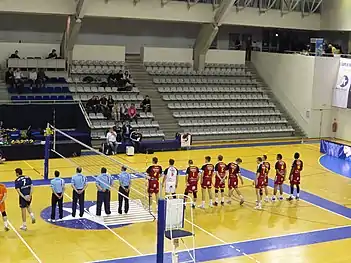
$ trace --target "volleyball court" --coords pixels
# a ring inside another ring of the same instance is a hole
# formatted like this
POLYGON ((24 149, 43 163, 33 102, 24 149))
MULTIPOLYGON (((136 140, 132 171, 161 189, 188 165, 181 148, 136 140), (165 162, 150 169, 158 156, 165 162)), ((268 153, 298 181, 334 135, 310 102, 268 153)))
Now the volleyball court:
MULTIPOLYGON (((50 124, 50 128, 53 134, 53 140, 50 144, 50 151, 67 162, 72 168, 81 167, 84 175, 88 176, 89 180, 95 182, 96 178, 101 172, 101 168, 105 167, 110 175, 112 175, 116 181, 122 167, 126 167, 128 172, 132 175, 132 184, 129 198, 130 208, 129 213, 121 215, 117 211, 118 201, 111 201, 111 215, 108 216, 102 213, 102 224, 109 230, 114 233, 109 227, 109 225, 118 225, 147 222, 155 221, 158 212, 159 218, 164 217, 158 221, 157 228, 155 222, 155 229, 159 230, 155 238, 157 238, 157 251, 155 261, 160 262, 159 257, 162 252, 159 249, 160 243, 164 243, 164 236, 167 224, 166 219, 163 214, 166 214, 166 210, 161 212, 157 211, 157 205, 156 201, 152 201, 151 205, 146 190, 146 174, 131 167, 119 161, 112 156, 107 156, 55 127, 50 124), (83 155, 78 157, 65 158, 59 151, 57 146, 63 138, 71 143, 79 144, 82 148, 83 155), (164 225, 161 235, 159 229, 161 220, 164 225), (60 137, 60 141, 56 138, 60 137)), ((186 230, 190 231, 195 236, 194 229, 204 235, 208 235, 219 243, 226 245, 228 249, 233 249, 239 254, 246 257, 253 262, 259 262, 254 258, 227 242, 194 223, 192 219, 192 209, 188 210, 182 217, 183 223, 179 224, 186 230)), ((164 252, 164 262, 195 262, 195 241, 183 242, 184 248, 177 250, 177 261, 174 261, 174 254, 175 244, 181 240, 181 236, 175 243, 172 241, 171 249, 167 252, 162 248, 164 252)), ((118 189, 118 183, 111 190, 117 195, 118 189)), ((85 210, 91 217, 95 217, 94 211, 85 210)), ((134 249, 140 255, 144 255, 139 251, 134 249)), ((118 236, 119 238, 124 240, 123 237, 118 236)), ((162 187, 160 193, 162 197, 162 187)))

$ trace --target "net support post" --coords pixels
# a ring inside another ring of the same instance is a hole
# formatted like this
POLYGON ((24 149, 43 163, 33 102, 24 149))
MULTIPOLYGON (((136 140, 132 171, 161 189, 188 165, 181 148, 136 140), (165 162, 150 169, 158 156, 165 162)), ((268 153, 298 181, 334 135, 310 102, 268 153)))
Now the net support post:
POLYGON ((157 227, 157 246, 156 263, 163 263, 164 261, 164 248, 165 228, 165 223, 166 225, 165 218, 165 199, 161 198, 159 198, 158 203, 158 208, 157 227))
POLYGON ((46 181, 49 177, 49 163, 50 151, 51 135, 51 131, 48 125, 45 131, 45 137, 44 154, 44 179, 46 179, 46 181))

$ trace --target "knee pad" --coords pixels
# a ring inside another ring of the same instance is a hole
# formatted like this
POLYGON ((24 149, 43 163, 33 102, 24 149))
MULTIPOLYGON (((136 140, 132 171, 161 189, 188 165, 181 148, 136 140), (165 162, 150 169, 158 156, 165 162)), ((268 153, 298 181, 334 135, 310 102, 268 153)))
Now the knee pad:
POLYGON ((263 190, 261 189, 260 188, 259 193, 262 197, 263 193, 263 190))
POLYGON ((193 197, 196 198, 197 198, 197 192, 193 192, 193 197))
POLYGON ((220 192, 223 193, 224 193, 224 189, 220 189, 220 192))
POLYGON ((216 195, 219 191, 218 189, 215 189, 215 190, 216 195))
POLYGON ((7 215, 5 211, 1 213, 3 217, 6 217, 7 215))

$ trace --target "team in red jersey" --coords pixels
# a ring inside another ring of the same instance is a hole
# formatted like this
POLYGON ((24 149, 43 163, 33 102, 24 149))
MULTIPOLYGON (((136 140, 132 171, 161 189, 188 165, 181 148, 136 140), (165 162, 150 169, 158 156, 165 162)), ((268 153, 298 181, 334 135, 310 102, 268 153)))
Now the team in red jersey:
POLYGON ((207 190, 209 197, 209 206, 212 207, 212 192, 211 190, 213 181, 214 169, 215 169, 214 165, 209 162, 211 162, 211 158, 210 156, 206 156, 205 159, 205 164, 202 166, 201 171, 202 169, 201 175, 200 182, 202 190, 202 204, 198 207, 203 208, 205 208, 205 196, 206 190, 207 190))
POLYGON ((300 187, 301 173, 302 169, 303 171, 303 163, 301 159, 300 161, 300 154, 296 152, 294 155, 294 161, 293 161, 291 169, 289 178, 290 182, 290 196, 288 199, 289 201, 293 200, 294 186, 296 186, 297 192, 296 196, 296 200, 299 200, 300 187))
MULTIPOLYGON (((265 167, 265 172, 264 189, 265 197, 264 201, 267 202, 269 201, 268 192, 268 185, 269 177, 270 167, 270 163, 266 160, 268 159, 267 155, 264 155, 262 156, 263 164, 265 167)), ((260 191, 261 197, 263 194, 263 190, 260 191)))
POLYGON ((265 187, 266 169, 265 165, 264 165, 262 157, 257 157, 256 162, 257 160, 258 167, 257 167, 255 183, 256 194, 257 198, 256 205, 255 209, 262 209, 261 200, 261 192, 264 187, 265 187))
POLYGON ((228 195, 230 199, 226 202, 229 204, 231 204, 231 199, 233 196, 234 189, 240 198, 240 204, 241 206, 244 202, 244 199, 241 193, 238 188, 238 184, 239 178, 243 186, 243 180, 241 176, 240 169, 239 165, 243 162, 242 161, 240 158, 237 158, 235 162, 232 162, 227 165, 228 175, 228 187, 229 191, 228 195))
POLYGON ((217 164, 215 166, 215 201, 214 205, 217 206, 218 206, 218 196, 219 190, 221 193, 221 205, 224 205, 224 196, 225 182, 227 175, 227 166, 223 161, 223 156, 221 155, 219 155, 217 164))
POLYGON ((156 202, 158 198, 159 188, 159 180, 162 173, 162 168, 159 164, 158 166, 158 159, 157 157, 153 157, 152 162, 153 164, 150 166, 149 167, 146 172, 147 176, 146 175, 147 183, 147 190, 149 197, 149 206, 151 206, 152 196, 152 194, 155 194, 156 202))
POLYGON ((280 195, 279 200, 283 200, 283 186, 282 186, 285 180, 286 172, 286 163, 282 160, 283 158, 281 154, 277 154, 275 166, 276 174, 274 182, 274 192, 272 197, 272 201, 276 201, 276 196, 278 188, 279 186, 280 195))
POLYGON ((188 164, 189 165, 186 171, 186 180, 185 178, 186 187, 184 195, 187 196, 191 193, 193 194, 193 200, 192 207, 195 208, 195 203, 196 205, 198 186, 198 182, 200 178, 200 171, 198 167, 194 165, 192 160, 190 160, 189 159, 188 164))

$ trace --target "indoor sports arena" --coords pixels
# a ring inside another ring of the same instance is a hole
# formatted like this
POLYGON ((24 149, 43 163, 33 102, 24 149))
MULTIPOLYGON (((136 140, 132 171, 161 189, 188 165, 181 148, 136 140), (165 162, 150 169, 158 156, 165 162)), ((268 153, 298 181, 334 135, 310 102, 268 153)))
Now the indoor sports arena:
POLYGON ((64 0, 0 1, 0 214, 0 263, 193 263, 197 262, 216 263, 350 263, 351 257, 346 248, 351 246, 351 88, 351 21, 350 0, 64 0))

